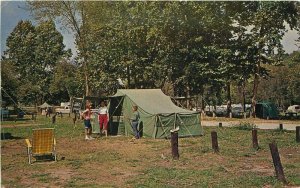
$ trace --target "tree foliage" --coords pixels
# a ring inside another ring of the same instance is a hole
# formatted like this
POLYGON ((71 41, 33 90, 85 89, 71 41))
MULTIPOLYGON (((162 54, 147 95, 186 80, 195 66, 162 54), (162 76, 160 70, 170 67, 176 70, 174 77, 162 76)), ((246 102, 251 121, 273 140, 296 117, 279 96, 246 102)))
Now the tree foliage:
MULTIPOLYGON (((113 94, 119 86, 117 82, 119 78, 123 80, 126 88, 169 88, 164 91, 173 96, 190 96, 199 95, 215 104, 224 103, 226 98, 231 104, 231 92, 230 87, 235 86, 241 88, 245 101, 245 96, 251 96, 253 105, 262 97, 259 92, 261 77, 267 77, 271 75, 270 70, 274 71, 273 66, 282 63, 285 54, 281 42, 283 36, 287 30, 287 26, 293 29, 299 29, 299 3, 295 2, 193 2, 189 1, 185 2, 108 2, 102 1, 92 2, 74 1, 44 2, 32 1, 27 3, 38 20, 47 20, 58 21, 62 26, 75 32, 76 43, 78 51, 77 64, 73 65, 58 64, 56 68, 47 69, 55 72, 56 77, 51 87, 53 91, 66 90, 70 96, 81 92, 77 88, 85 89, 85 93, 94 95, 113 94), (78 78, 76 82, 72 79, 68 81, 67 76, 78 78), (252 87, 251 94, 247 90, 251 83, 252 87), (66 77, 62 71, 67 71, 66 77), (224 91, 228 92, 225 98, 224 91)), ((25 63, 33 56, 41 61, 43 65, 52 66, 51 62, 58 62, 45 56, 46 52, 39 50, 28 50, 28 54, 21 50, 20 54, 26 54, 25 63), (44 62, 45 58, 50 60, 44 62)), ((26 31, 24 36, 20 35, 21 43, 31 44, 33 40, 31 35, 37 31, 43 33, 43 27, 35 28, 27 22, 24 26, 26 31)), ((296 87, 297 83, 288 82, 292 88, 296 87)), ((49 81, 45 80, 43 84, 47 86, 49 81)), ((293 64, 296 72, 299 67, 293 64)), ((20 70, 26 72, 28 67, 20 70)), ((45 49, 51 51, 54 49, 45 49)))
POLYGON ((63 37, 56 29, 54 23, 50 21, 43 22, 37 26, 33 26, 31 22, 27 21, 20 21, 7 39, 7 46, 8 48, 5 52, 7 61, 15 67, 18 78, 20 81, 19 91, 16 91, 21 101, 25 103, 31 102, 40 103, 50 97, 49 87, 53 77, 53 71, 58 61, 63 58, 67 58, 70 54, 70 51, 64 51, 63 37))

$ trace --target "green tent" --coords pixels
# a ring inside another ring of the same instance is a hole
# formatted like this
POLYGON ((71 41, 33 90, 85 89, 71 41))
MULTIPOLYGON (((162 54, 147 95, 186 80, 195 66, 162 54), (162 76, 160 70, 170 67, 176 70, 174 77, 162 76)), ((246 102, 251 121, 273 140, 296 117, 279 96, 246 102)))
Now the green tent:
POLYGON ((203 131, 200 122, 200 115, 199 113, 180 108, 173 103, 170 98, 163 93, 160 89, 120 89, 114 96, 110 97, 109 113, 110 115, 110 134, 115 135, 119 134, 126 135, 133 135, 132 129, 128 118, 132 116, 132 106, 137 105, 140 116, 139 130, 142 136, 157 138, 166 138, 170 137, 170 130, 175 129, 179 129, 178 133, 180 137, 202 135, 203 131))
POLYGON ((279 115, 279 113, 277 107, 274 103, 270 102, 262 101, 264 102, 258 102, 255 107, 256 116, 259 118, 268 119, 277 119, 279 115))

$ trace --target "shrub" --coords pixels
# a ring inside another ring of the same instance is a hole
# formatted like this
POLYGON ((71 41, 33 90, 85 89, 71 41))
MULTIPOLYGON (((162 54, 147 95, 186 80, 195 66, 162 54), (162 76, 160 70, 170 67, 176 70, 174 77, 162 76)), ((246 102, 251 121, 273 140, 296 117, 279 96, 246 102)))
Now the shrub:
POLYGON ((258 127, 254 124, 249 122, 240 122, 239 124, 235 125, 234 124, 234 128, 238 129, 239 130, 252 130, 258 127))

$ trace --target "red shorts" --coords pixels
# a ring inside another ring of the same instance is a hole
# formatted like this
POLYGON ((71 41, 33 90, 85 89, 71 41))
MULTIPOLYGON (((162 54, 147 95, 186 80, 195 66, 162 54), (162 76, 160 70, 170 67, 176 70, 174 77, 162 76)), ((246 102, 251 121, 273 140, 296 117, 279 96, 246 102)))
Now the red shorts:
POLYGON ((106 131, 107 129, 108 119, 107 114, 99 114, 98 117, 100 128, 101 129, 103 129, 103 126, 106 131))

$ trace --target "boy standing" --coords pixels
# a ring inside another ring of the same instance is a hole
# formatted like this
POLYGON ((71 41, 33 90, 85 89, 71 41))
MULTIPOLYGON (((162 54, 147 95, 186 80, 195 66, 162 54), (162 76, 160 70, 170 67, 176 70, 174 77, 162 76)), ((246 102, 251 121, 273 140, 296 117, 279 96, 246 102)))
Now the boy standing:
POLYGON ((91 109, 90 111, 91 107, 90 104, 87 104, 86 106, 86 110, 82 112, 82 116, 84 120, 85 132, 85 140, 90 140, 95 139, 91 137, 92 131, 91 120, 90 122, 91 116, 91 109))
POLYGON ((137 112, 138 108, 137 106, 133 106, 133 113, 130 119, 131 120, 131 124, 135 137, 135 139, 139 139, 140 137, 140 135, 138 129, 139 122, 140 116, 138 110, 137 112))

